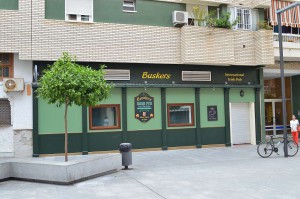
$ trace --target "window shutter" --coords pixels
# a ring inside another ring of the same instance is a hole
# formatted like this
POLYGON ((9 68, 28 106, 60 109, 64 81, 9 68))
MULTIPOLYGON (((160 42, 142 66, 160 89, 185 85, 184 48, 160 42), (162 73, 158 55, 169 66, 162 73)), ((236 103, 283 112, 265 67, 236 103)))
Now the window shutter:
MULTIPOLYGON (((236 7, 228 7, 227 11, 231 13, 230 16, 230 22, 233 23, 237 17, 237 16, 236 12, 237 14, 236 7)), ((235 31, 237 29, 237 25, 236 25, 232 27, 235 31)))
POLYGON ((93 16, 93 0, 66 0, 65 3, 66 15, 68 14, 85 15, 93 16))
POLYGON ((10 105, 9 100, 5 99, 0 99, 0 125, 11 125, 11 109, 10 105))
POLYGON ((258 30, 259 14, 257 9, 251 9, 251 26, 252 26, 251 30, 254 31, 258 30))

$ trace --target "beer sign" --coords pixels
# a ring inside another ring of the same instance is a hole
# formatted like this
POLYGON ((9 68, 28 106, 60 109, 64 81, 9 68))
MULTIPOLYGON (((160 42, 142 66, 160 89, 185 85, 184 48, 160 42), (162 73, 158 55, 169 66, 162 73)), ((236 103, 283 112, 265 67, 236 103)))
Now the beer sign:
POLYGON ((135 118, 139 120, 144 123, 149 121, 152 118, 154 118, 154 98, 147 94, 148 93, 142 92, 144 93, 141 93, 137 96, 136 96, 134 101, 135 105, 135 118))

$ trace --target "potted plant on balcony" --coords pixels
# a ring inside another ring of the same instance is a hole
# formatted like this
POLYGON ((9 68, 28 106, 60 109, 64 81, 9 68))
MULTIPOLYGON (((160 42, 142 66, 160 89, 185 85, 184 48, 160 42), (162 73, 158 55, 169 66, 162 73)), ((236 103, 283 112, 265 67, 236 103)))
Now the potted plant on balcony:
POLYGON ((205 26, 205 22, 207 18, 208 14, 208 12, 202 8, 201 8, 198 6, 194 6, 193 8, 193 12, 189 14, 193 17, 192 23, 193 21, 194 26, 205 26))
POLYGON ((209 14, 206 21, 207 21, 207 26, 210 27, 223 28, 230 29, 237 24, 239 20, 238 18, 232 22, 230 21, 230 17, 231 13, 229 12, 222 14, 219 18, 211 17, 215 14, 211 13, 209 13, 209 14))

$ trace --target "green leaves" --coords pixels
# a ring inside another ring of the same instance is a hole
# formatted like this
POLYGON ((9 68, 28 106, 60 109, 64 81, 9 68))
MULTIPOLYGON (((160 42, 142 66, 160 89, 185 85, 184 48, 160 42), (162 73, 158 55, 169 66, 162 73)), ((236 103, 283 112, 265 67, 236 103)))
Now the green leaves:
POLYGON ((225 13, 223 13, 220 18, 216 18, 211 16, 214 15, 210 13, 207 19, 207 25, 211 27, 223 28, 230 29, 234 26, 236 25, 239 20, 239 18, 235 20, 232 22, 230 21, 230 17, 231 13, 229 12, 225 13))
POLYGON ((108 98, 112 85, 107 83, 104 79, 104 73, 103 68, 106 66, 101 66, 99 70, 94 70, 89 67, 82 66, 76 63, 76 58, 71 56, 67 53, 63 53, 62 57, 55 62, 54 64, 49 66, 49 69, 45 70, 43 75, 39 81, 39 87, 37 90, 38 96, 48 100, 48 103, 53 104, 60 106, 66 102, 67 96, 69 100, 69 105, 75 104, 79 106, 92 106, 101 101, 108 98))

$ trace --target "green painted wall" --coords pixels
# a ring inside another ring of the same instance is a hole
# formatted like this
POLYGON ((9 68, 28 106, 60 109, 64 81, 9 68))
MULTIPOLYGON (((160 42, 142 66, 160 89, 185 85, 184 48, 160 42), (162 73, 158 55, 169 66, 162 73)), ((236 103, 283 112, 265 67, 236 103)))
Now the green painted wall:
POLYGON ((88 150, 89 152, 94 151, 101 151, 118 150, 118 147, 121 142, 122 144, 122 137, 121 132, 102 132, 100 133, 89 133, 88 136, 88 150))
POLYGON ((229 95, 230 95, 229 98, 230 102, 235 103, 253 102, 255 102, 255 90, 251 88, 232 88, 231 90, 230 88, 229 95), (244 95, 242 98, 240 95, 240 91, 242 90, 244 91, 244 95))
POLYGON ((161 92, 159 88, 149 88, 145 91, 144 88, 128 88, 127 93, 127 113, 128 127, 128 131, 147 130, 153 130, 160 129, 162 128, 161 115, 161 92), (148 122, 144 123, 141 122, 137 119, 135 119, 135 115, 134 98, 135 97, 144 91, 149 94, 152 97, 154 97, 154 118, 150 119, 148 122))
MULTIPOLYGON (((38 122, 39 130, 39 134, 57 134, 64 133, 64 116, 65 106, 59 107, 59 108, 52 104, 49 104, 44 100, 40 98, 38 102, 39 102, 38 107, 39 112, 38 116, 39 118, 38 122)), ((74 105, 74 106, 68 108, 68 132, 71 133, 81 133, 82 131, 82 108, 74 105)))
MULTIPOLYGON (((64 153, 64 135, 62 134, 57 134, 53 135, 39 135, 39 150, 40 154, 47 154, 64 153)), ((69 133, 68 136, 68 152, 71 153, 80 152, 82 151, 81 147, 82 145, 81 138, 82 138, 81 134, 77 134, 69 133)))
POLYGON ((225 117, 224 98, 224 89, 220 88, 213 89, 211 88, 202 88, 204 89, 200 89, 200 112, 201 124, 201 128, 210 127, 224 127, 225 125, 225 117), (207 106, 212 106, 214 105, 218 106, 217 107, 218 115, 218 121, 208 121, 207 114, 207 106))
POLYGON ((18 10, 18 4, 19 0, 0 0, 0 9, 13 10, 18 10))
POLYGON ((202 145, 217 144, 225 144, 225 129, 224 127, 221 127, 217 128, 201 128, 202 138, 202 145))
POLYGON ((113 132, 118 131, 122 131, 122 101, 122 97, 121 88, 115 88, 111 90, 111 93, 109 98, 103 101, 98 103, 99 104, 120 104, 120 117, 121 127, 120 129, 102 130, 89 130, 89 108, 87 108, 88 110, 87 118, 88 124, 88 132, 99 132, 103 131, 107 132, 111 131, 113 132))
POLYGON ((151 0, 136 0, 136 6, 137 12, 133 13, 123 12, 122 7, 123 1, 117 0, 94 0, 94 21, 97 22, 118 23, 127 24, 132 24, 147 25, 173 27, 172 20, 172 12, 176 10, 177 11, 185 11, 186 9, 185 4, 181 4, 155 1, 151 0))
MULTIPOLYGON (((195 128, 196 124, 196 120, 195 103, 195 89, 193 88, 167 88, 166 91, 166 102, 167 104, 172 103, 193 103, 194 105, 194 120, 195 125, 193 126, 175 127, 168 127, 168 122, 167 124, 167 129, 172 129, 191 128, 195 128)), ((167 121, 168 121, 168 113, 166 113, 167 117, 166 115, 167 121)), ((166 107, 167 109, 167 106, 166 107)))
POLYGON ((45 18, 48 19, 52 19, 65 20, 65 0, 45 0, 45 18))
POLYGON ((146 131, 140 131, 128 132, 128 137, 127 139, 130 144, 131 142, 134 149, 147 148, 158 148, 162 147, 162 142, 161 138, 162 138, 161 134, 161 130, 153 130, 155 131, 150 131, 144 132, 146 131))
POLYGON ((187 129, 172 129, 167 130, 168 135, 167 139, 168 147, 187 146, 195 146, 196 144, 196 139, 195 128, 191 129, 190 127, 189 129, 185 128, 187 129))
MULTIPOLYGON (((95 22, 120 23, 123 24, 131 24, 146 25, 159 26, 172 27, 172 11, 185 11, 186 9, 185 4, 174 3, 149 0, 136 0, 136 6, 137 12, 132 13, 128 12, 123 12, 123 1, 117 0, 94 0, 94 15, 93 17, 95 22)), ((45 19, 54 19, 65 20, 65 0, 46 0, 45 5, 45 19)), ((0 0, 4 2, 8 0, 0 0)))

